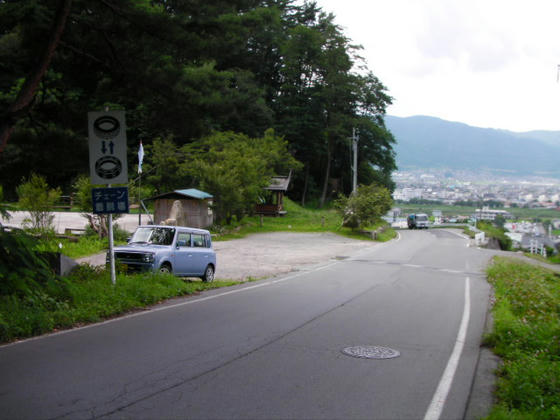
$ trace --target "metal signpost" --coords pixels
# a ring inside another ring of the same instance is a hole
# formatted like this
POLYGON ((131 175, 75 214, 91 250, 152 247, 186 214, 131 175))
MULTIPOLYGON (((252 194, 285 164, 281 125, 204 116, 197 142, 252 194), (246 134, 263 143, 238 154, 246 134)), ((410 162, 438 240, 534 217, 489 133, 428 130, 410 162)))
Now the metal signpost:
POLYGON ((357 128, 353 128, 352 135, 352 143, 353 161, 352 165, 353 175, 353 184, 352 194, 356 194, 357 190, 357 183, 358 161, 358 148, 359 136, 357 128))
POLYGON ((117 213, 128 213, 128 187, 110 188, 110 184, 128 184, 127 149, 126 134, 125 111, 121 110, 111 111, 107 110, 103 112, 88 112, 89 153, 91 184, 107 184, 108 188, 96 188, 92 190, 93 212, 97 214, 109 214, 109 247, 111 270, 111 283, 116 284, 112 214, 117 213))

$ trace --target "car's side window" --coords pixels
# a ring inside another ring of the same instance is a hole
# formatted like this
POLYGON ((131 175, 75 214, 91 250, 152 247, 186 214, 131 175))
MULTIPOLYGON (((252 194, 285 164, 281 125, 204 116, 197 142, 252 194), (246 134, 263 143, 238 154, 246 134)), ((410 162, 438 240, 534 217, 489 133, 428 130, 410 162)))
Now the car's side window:
POLYGON ((191 239, 191 235, 188 233, 183 232, 179 232, 177 238, 177 245, 181 247, 190 247, 191 239))
POLYGON ((204 235, 200 234, 192 234, 193 243, 193 247, 206 247, 206 243, 204 235))

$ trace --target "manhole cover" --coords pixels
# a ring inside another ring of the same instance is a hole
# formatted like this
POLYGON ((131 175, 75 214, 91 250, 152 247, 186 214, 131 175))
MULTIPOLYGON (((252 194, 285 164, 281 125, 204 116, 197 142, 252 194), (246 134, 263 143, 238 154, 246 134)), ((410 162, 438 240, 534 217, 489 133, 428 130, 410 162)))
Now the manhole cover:
POLYGON ((347 347, 342 350, 342 353, 352 357, 370 359, 386 359, 395 358, 400 356, 400 352, 396 350, 387 347, 379 346, 353 346, 351 347, 347 347))

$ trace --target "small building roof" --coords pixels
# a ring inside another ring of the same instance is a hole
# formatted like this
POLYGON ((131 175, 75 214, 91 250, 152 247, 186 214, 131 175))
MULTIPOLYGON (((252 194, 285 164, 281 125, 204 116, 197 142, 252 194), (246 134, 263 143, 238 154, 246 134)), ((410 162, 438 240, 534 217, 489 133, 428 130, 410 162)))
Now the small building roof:
POLYGON ((265 190, 278 191, 282 191, 287 192, 291 177, 291 170, 289 176, 276 176, 272 177, 269 186, 264 188, 265 190))
POLYGON ((212 198, 214 197, 210 194, 205 192, 197 189, 192 188, 190 189, 186 189, 176 190, 153 197, 152 197, 147 200, 151 200, 167 198, 171 199, 173 198, 177 199, 186 198, 193 198, 202 200, 212 198))

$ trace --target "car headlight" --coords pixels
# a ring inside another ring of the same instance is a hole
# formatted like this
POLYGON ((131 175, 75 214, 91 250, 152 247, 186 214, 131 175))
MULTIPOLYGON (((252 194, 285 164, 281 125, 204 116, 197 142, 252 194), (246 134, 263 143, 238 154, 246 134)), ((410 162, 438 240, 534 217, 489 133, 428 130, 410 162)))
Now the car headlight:
POLYGON ((143 254, 143 256, 142 261, 148 263, 153 263, 154 261, 154 254, 150 253, 146 254, 143 254))

